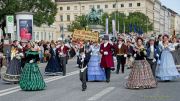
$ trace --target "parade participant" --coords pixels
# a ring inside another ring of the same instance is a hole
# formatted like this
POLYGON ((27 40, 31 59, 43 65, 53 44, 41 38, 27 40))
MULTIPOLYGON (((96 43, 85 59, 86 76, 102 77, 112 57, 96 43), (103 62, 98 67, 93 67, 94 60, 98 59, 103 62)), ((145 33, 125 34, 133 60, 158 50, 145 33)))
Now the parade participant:
POLYGON ((1 69, 3 65, 3 59, 5 58, 3 54, 3 44, 4 43, 0 42, 0 79, 1 77, 1 69))
POLYGON ((80 54, 83 53, 85 51, 85 47, 83 43, 83 41, 79 41, 81 42, 77 43, 77 54, 76 52, 77 56, 77 63, 79 68, 81 68, 80 63, 81 65, 80 54))
POLYGON ((62 68, 59 63, 58 54, 57 52, 55 43, 51 43, 49 52, 50 58, 48 61, 48 63, 45 69, 45 74, 47 75, 51 75, 51 76, 55 75, 59 75, 60 73, 61 71, 62 73, 62 68))
POLYGON ((124 68, 126 63, 127 51, 127 47, 124 43, 122 38, 120 38, 119 37, 118 42, 116 46, 117 61, 117 68, 116 73, 119 74, 120 66, 121 64, 121 73, 124 73, 124 68))
POLYGON ((59 61, 60 65, 62 68, 63 76, 67 75, 66 74, 66 67, 67 61, 66 63, 67 59, 66 59, 68 54, 69 48, 70 47, 68 47, 63 43, 65 42, 61 42, 61 44, 59 48, 57 50, 59 57, 59 61))
POLYGON ((180 74, 178 72, 175 64, 174 61, 172 54, 170 51, 171 51, 171 48, 169 42, 169 37, 168 35, 164 35, 163 38, 163 45, 161 49, 162 50, 160 62, 160 66, 156 69, 156 78, 157 76, 158 80, 163 81, 169 81, 174 80, 180 77, 180 74))
POLYGON ((42 63, 44 63, 44 48, 42 43, 40 41, 39 45, 40 49, 39 54, 41 64, 42 63))
POLYGON ((148 44, 146 52, 147 52, 147 53, 146 57, 147 55, 147 60, 151 67, 154 77, 156 78, 155 74, 157 63, 158 59, 159 61, 159 55, 160 57, 159 53, 159 49, 158 49, 156 45, 155 47, 155 39, 152 37, 151 37, 148 44))
POLYGON ((99 42, 94 42, 94 46, 93 44, 90 48, 91 52, 91 57, 88 64, 88 81, 105 81, 106 79, 105 74, 105 70, 104 72, 103 68, 100 67, 100 58, 99 54, 100 56, 99 49, 100 51, 100 47, 98 43, 99 42))
POLYGON ((175 36, 173 37, 172 38, 172 42, 170 46, 171 48, 171 50, 175 64, 178 69, 180 66, 180 53, 179 49, 180 43, 178 43, 175 36))
POLYGON ((29 91, 34 91, 41 90, 45 89, 46 85, 44 81, 38 66, 37 63, 37 62, 39 59, 39 55, 37 51, 36 49, 35 51, 34 44, 35 43, 31 42, 31 49, 25 53, 26 61, 25 67, 23 68, 22 73, 20 77, 20 87, 22 90, 29 91))
POLYGON ((21 58, 23 57, 22 48, 23 47, 19 46, 19 43, 16 39, 14 42, 13 40, 13 45, 11 47, 11 53, 10 51, 11 55, 11 59, 6 71, 6 72, 3 76, 3 80, 8 83, 18 83, 19 81, 21 70, 21 58))
POLYGON ((134 53, 135 60, 133 64, 133 67, 129 75, 128 80, 126 86, 129 89, 138 89, 143 88, 141 89, 152 88, 157 87, 157 84, 152 72, 149 64, 146 60, 145 58, 146 56, 146 51, 142 43, 143 43, 143 39, 139 37, 138 37, 136 41, 137 45, 134 49, 135 52, 134 53))
POLYGON ((30 42, 24 40, 22 41, 21 42, 22 46, 23 50, 22 48, 23 52, 22 50, 24 56, 22 57, 21 62, 21 67, 23 68, 24 67, 26 62, 25 53, 26 51, 30 50, 31 44, 30 46, 30 42))
MULTIPOLYGON (((158 35, 158 39, 155 43, 156 47, 157 45, 160 50, 163 44, 162 41, 162 35, 158 35)), ((160 51, 162 51, 161 49, 160 51)))
POLYGON ((82 50, 79 57, 80 61, 80 79, 82 83, 82 91, 85 91, 87 88, 86 82, 87 80, 87 66, 91 57, 90 53, 91 55, 91 51, 90 50, 87 46, 84 51, 84 53, 82 50))
POLYGON ((100 61, 100 66, 105 69, 106 78, 106 82, 109 83, 110 82, 111 68, 114 67, 114 63, 113 59, 112 50, 114 47, 110 42, 109 44, 109 36, 108 35, 104 35, 103 41, 104 40, 102 44, 100 46, 100 53, 102 54, 101 63, 100 61))
POLYGON ((128 69, 132 68, 133 59, 133 55, 132 57, 133 53, 133 46, 131 44, 131 40, 129 39, 126 40, 127 44, 127 63, 128 69))
POLYGON ((176 54, 175 52, 176 56, 175 59, 176 57, 175 61, 176 59, 175 63, 178 70, 180 73, 180 42, 176 48, 176 52, 175 50, 176 54))

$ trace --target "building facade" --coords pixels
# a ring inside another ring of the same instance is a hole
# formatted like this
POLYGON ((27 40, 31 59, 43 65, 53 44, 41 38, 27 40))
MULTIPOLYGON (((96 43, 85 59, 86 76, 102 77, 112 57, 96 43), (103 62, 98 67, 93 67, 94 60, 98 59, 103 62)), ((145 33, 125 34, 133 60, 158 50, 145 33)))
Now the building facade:
POLYGON ((154 5, 154 23, 153 21, 154 25, 154 33, 158 35, 161 33, 160 30, 161 22, 160 24, 161 18, 161 2, 159 0, 155 0, 154 5))
POLYGON ((154 14, 153 10, 154 6, 154 0, 55 0, 57 4, 58 12, 56 16, 56 27, 60 32, 60 28, 58 27, 63 26, 64 28, 64 33, 68 35, 68 30, 67 32, 68 26, 72 23, 70 22, 74 21, 77 16, 84 15, 88 14, 93 7, 96 9, 101 9, 104 11, 102 12, 111 13, 114 11, 118 11, 127 15, 132 12, 141 12, 148 16, 149 17, 151 22, 153 22, 154 18, 154 14))
POLYGON ((176 34, 180 34, 180 15, 177 14, 175 17, 175 30, 176 34))

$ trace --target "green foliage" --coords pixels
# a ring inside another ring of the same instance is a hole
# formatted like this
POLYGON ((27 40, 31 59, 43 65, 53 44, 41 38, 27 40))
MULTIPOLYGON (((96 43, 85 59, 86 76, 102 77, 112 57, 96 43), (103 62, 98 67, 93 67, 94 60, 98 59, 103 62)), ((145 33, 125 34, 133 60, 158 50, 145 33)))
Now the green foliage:
POLYGON ((116 20, 116 29, 118 29, 118 21, 119 23, 119 31, 118 32, 122 33, 124 29, 124 25, 123 27, 124 23, 124 21, 125 17, 126 17, 124 13, 117 12, 113 12, 110 14, 104 13, 102 16, 102 21, 101 25, 105 26, 106 24, 106 18, 108 17, 109 26, 108 24, 109 28, 109 32, 112 32, 112 20, 116 20))
POLYGON ((144 32, 151 31, 153 30, 153 25, 149 20, 148 16, 145 15, 145 14, 138 12, 133 12, 135 13, 130 13, 128 17, 129 23, 135 25, 133 24, 137 25, 137 26, 142 28, 144 32))
POLYGON ((108 17, 109 23, 109 32, 112 32, 112 20, 115 19, 116 19, 116 26, 117 32, 122 33, 124 32, 124 28, 126 33, 129 32, 130 32, 130 30, 129 26, 131 25, 135 25, 139 28, 142 28, 143 32, 152 31, 153 29, 153 25, 154 24, 150 23, 148 16, 145 15, 145 14, 138 12, 130 13, 129 16, 127 16, 123 13, 118 12, 116 11, 117 12, 113 12, 110 14, 104 13, 102 16, 102 24, 105 28, 106 20, 107 16, 108 17), (118 22, 119 24, 119 32, 118 29, 118 22))
POLYGON ((46 24, 50 25, 54 23, 56 14, 57 12, 57 7, 55 3, 50 0, 1 0, 0 3, 0 22, 1 28, 5 27, 5 16, 8 15, 15 15, 16 12, 26 11, 27 12, 32 12, 34 15, 34 24, 38 26, 41 26, 42 24, 46 24))
MULTIPOLYGON (((122 13, 115 11, 110 14, 106 13, 103 13, 101 17, 101 23, 100 23, 105 29, 106 22, 106 18, 108 18, 109 22, 109 32, 112 32, 112 20, 116 20, 116 26, 117 32, 122 33, 124 32, 124 29, 126 33, 130 32, 130 30, 129 26, 132 25, 132 30, 134 33, 134 25, 138 26, 136 27, 138 28, 142 28, 143 33, 144 32, 151 31, 153 30, 153 25, 149 20, 148 16, 145 15, 145 14, 138 12, 130 13, 129 16, 127 16, 123 13, 122 13), (118 22, 119 24, 119 32, 118 29, 118 22)), ((68 29, 70 31, 74 31, 74 29, 85 29, 88 25, 89 24, 87 18, 86 14, 81 16, 77 17, 75 21, 73 21, 68 29)))
POLYGON ((87 16, 85 15, 81 15, 83 16, 78 16, 75 21, 74 20, 68 28, 68 31, 72 31, 71 32, 75 30, 75 29, 79 30, 83 29, 87 29, 86 28, 88 24, 87 16))

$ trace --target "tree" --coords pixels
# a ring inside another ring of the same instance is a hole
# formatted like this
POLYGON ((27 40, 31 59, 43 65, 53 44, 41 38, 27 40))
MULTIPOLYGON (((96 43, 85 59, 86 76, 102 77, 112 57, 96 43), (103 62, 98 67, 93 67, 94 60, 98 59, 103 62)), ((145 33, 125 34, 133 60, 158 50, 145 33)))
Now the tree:
POLYGON ((116 28, 117 32, 122 33, 125 31, 127 33, 132 32, 130 31, 135 32, 143 32, 152 31, 153 29, 153 25, 149 20, 148 16, 147 16, 144 14, 140 12, 138 12, 130 13, 129 16, 127 16, 123 13, 122 13, 115 11, 116 12, 112 12, 111 14, 104 13, 102 16, 102 21, 101 25, 105 26, 106 22, 106 18, 108 17, 109 25, 109 32, 112 32, 112 20, 115 19, 116 19, 116 28), (119 32, 118 29, 118 22, 119 24, 119 32), (130 25, 132 27, 131 29, 133 30, 130 30, 130 25), (135 28, 136 30, 133 29, 135 28))
POLYGON ((88 23, 87 16, 85 15, 80 16, 76 17, 75 22, 74 20, 68 28, 68 31, 72 31, 71 32, 75 30, 75 29, 79 30, 86 29, 87 25, 88 27, 88 23))
MULTIPOLYGON (((137 27, 138 28, 136 29, 141 28, 143 32, 146 32, 154 30, 153 29, 153 24, 150 22, 149 17, 142 13, 138 12, 133 12, 135 13, 130 13, 127 19, 128 19, 129 23, 128 21, 129 25, 130 25, 130 24, 137 27)), ((134 33, 134 30, 133 31, 134 33)))
POLYGON ((118 29, 117 32, 118 32, 122 33, 124 30, 124 23, 126 19, 124 18, 126 18, 125 14, 115 11, 115 12, 110 13, 112 14, 104 13, 102 16, 102 21, 101 25, 104 26, 106 25, 106 18, 108 18, 109 25, 108 23, 109 27, 109 32, 112 32, 112 20, 116 20, 116 28, 117 30, 118 28, 119 27, 119 32, 118 29), (118 22, 119 24, 119 26, 118 26, 118 22))
POLYGON ((50 0, 0 0, 0 28, 2 28, 3 32, 3 34, 5 34, 5 30, 4 29, 6 26, 6 21, 5 16, 8 15, 15 15, 16 12, 26 11, 28 12, 32 12, 34 15, 34 24, 37 26, 42 26, 40 25, 45 24, 50 25, 54 23, 56 14, 57 12, 57 7, 55 3, 50 0))

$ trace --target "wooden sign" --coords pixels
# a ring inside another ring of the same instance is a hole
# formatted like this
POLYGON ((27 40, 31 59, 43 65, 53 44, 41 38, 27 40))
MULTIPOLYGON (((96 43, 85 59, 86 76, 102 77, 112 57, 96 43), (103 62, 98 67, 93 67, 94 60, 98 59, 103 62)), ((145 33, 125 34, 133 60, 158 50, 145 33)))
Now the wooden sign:
POLYGON ((89 41, 98 42, 99 40, 99 33, 97 32, 88 31, 84 30, 75 30, 72 36, 73 40, 78 40, 85 41, 89 41))

